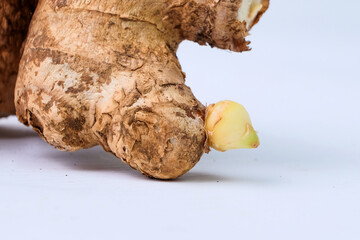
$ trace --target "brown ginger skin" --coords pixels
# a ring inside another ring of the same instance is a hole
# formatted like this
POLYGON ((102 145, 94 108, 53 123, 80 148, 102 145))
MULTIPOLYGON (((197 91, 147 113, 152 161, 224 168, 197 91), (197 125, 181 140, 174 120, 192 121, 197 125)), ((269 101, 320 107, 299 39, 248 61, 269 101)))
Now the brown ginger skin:
MULTIPOLYGON (((60 149, 70 151, 91 147, 99 144, 107 151, 111 152, 134 168, 151 177, 162 179, 171 179, 183 175, 197 163, 203 153, 208 151, 206 132, 204 126, 205 108, 193 95, 189 87, 185 85, 185 76, 176 56, 176 51, 181 41, 188 39, 200 43, 240 52, 248 50, 248 42, 244 39, 248 34, 245 24, 235 20, 242 0, 174 0, 146 0, 132 1, 110 0, 106 1, 94 0, 85 1, 75 0, 40 0, 33 18, 20 65, 15 94, 15 101, 18 118, 26 125, 31 125, 47 142, 60 149)), ((267 5, 258 14, 260 15, 267 9, 267 5)))
POLYGON ((37 0, 1 0, 0 3, 0 118, 8 115, 15 114, 14 97, 14 91, 21 54, 21 50, 22 44, 26 36, 31 18, 36 6, 37 0))

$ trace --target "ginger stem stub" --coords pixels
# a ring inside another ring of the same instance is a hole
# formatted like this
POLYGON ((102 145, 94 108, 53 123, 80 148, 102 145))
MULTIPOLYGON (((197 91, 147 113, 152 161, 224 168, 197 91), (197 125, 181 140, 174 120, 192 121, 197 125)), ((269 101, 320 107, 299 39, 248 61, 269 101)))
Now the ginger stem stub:
POLYGON ((248 113, 242 105, 232 101, 223 101, 210 105, 207 109, 207 113, 205 126, 208 136, 209 146, 216 150, 224 152, 231 149, 250 148, 257 148, 259 145, 259 139, 256 132, 253 127, 248 113))

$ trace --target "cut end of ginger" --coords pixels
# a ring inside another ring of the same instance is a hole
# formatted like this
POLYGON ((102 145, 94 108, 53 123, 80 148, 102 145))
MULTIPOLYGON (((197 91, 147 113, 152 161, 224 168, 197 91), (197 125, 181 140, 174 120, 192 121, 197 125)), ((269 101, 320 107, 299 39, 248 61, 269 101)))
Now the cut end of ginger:
POLYGON ((238 20, 246 23, 246 27, 249 31, 253 25, 256 18, 262 9, 264 5, 262 4, 262 0, 243 0, 240 8, 238 11, 238 20))
POLYGON ((242 105, 232 101, 222 101, 208 106, 205 126, 208 136, 209 146, 216 150, 224 152, 225 151, 233 149, 252 148, 257 148, 260 144, 258 136, 252 125, 249 115, 245 108, 242 105))

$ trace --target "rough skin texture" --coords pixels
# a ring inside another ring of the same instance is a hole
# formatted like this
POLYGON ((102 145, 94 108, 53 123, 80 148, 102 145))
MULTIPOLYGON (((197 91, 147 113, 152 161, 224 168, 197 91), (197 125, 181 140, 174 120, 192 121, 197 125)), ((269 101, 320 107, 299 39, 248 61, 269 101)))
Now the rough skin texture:
POLYGON ((11 114, 15 114, 14 97, 14 91, 20 58, 21 47, 27 33, 32 14, 35 9, 37 0, 1 0, 0 3, 0 118, 11 114))
POLYGON ((178 178, 192 168, 199 160, 202 154, 208 151, 206 132, 204 128, 205 108, 193 95, 189 87, 185 85, 185 76, 176 56, 176 51, 181 41, 188 39, 199 43, 239 52, 249 50, 248 43, 245 38, 248 34, 245 24, 235 20, 242 0, 145 0, 133 1, 111 0, 40 0, 36 12, 33 17, 20 66, 15 93, 15 100, 17 115, 21 122, 34 128, 48 143, 62 150, 73 151, 101 144, 105 150, 114 154, 132 167, 151 177, 162 179, 178 178))

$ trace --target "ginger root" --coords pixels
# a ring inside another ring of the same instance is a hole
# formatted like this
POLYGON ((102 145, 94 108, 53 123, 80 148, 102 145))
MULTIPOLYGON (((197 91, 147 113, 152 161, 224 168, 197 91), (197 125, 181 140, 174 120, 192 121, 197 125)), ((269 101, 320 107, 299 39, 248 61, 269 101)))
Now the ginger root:
POLYGON ((176 55, 177 48, 183 40, 191 40, 203 45, 208 45, 237 52, 247 51, 249 42, 245 40, 249 30, 266 10, 268 6, 268 0, 254 1, 258 5, 239 11, 246 1, 236 0, 141 0, 137 1, 109 0, 105 1, 97 0, 39 0, 29 31, 20 65, 15 91, 16 112, 20 121, 27 125, 31 125, 47 142, 61 150, 73 151, 94 146, 99 144, 107 151, 112 153, 134 168, 151 177, 162 179, 171 179, 179 177, 191 169, 199 160, 203 153, 209 151, 205 120, 206 108, 195 98, 190 89, 185 84, 185 75, 182 71, 176 55), (239 16, 239 12, 249 15, 245 18, 239 16))
POLYGON ((27 33, 29 24, 37 3, 37 0, 1 0, 0 5, 0 117, 15 114, 14 97, 14 91, 16 80, 21 54, 21 47, 27 33))

